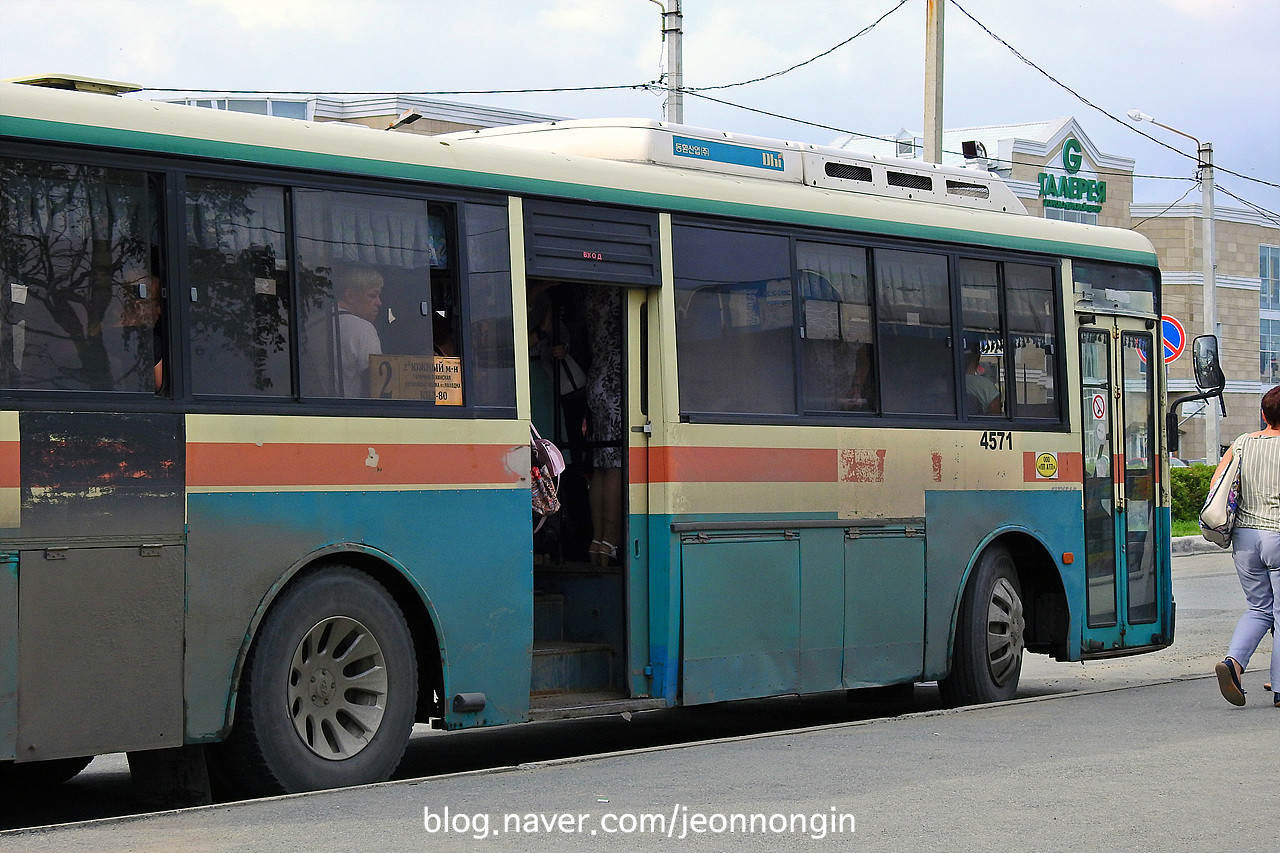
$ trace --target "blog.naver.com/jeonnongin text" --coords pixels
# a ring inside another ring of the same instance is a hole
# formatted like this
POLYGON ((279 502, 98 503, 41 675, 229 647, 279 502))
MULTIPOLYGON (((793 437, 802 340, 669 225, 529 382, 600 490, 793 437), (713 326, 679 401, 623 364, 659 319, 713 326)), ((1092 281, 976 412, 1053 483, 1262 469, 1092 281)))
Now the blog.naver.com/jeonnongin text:
POLYGON ((855 815, 838 812, 834 805, 826 811, 785 813, 701 811, 676 803, 668 812, 599 811, 595 812, 538 812, 474 813, 447 807, 424 806, 423 828, 430 835, 468 837, 479 840, 501 835, 548 836, 556 835, 601 836, 648 835, 677 840, 694 836, 719 835, 787 835, 821 839, 831 836, 850 836, 855 833, 855 815))

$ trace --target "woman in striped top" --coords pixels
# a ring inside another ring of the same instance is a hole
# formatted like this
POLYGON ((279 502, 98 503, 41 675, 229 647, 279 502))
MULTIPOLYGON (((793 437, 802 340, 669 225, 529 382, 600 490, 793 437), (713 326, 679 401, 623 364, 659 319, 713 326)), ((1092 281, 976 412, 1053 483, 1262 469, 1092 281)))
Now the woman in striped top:
MULTIPOLYGON (((1240 455, 1240 495, 1232 541, 1234 562, 1249 607, 1238 623, 1230 643, 1227 657, 1215 667, 1221 693, 1231 704, 1242 705, 1246 702, 1239 680, 1251 656, 1266 633, 1280 626, 1280 385, 1263 394, 1261 407, 1266 429, 1238 437, 1220 463, 1214 477, 1216 483, 1235 453, 1240 455)), ((1270 674, 1272 679, 1265 689, 1280 683, 1280 648, 1273 645, 1270 674)), ((1280 708, 1280 693, 1273 693, 1273 703, 1280 708)))

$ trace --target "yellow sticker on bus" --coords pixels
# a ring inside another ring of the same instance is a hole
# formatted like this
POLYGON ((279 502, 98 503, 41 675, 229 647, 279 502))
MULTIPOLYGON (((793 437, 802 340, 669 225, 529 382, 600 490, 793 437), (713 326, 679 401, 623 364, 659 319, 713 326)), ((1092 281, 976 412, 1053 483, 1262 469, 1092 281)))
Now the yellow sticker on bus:
POLYGON ((1058 467, 1057 454, 1045 452, 1037 455, 1035 467, 1037 479, 1058 479, 1058 467))

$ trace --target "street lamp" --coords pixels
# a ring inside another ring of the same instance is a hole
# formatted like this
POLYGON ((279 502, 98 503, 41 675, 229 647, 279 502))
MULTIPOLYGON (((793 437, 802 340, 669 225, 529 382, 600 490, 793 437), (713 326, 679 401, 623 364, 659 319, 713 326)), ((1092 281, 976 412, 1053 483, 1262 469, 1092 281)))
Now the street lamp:
MULTIPOLYGON (((1202 142, 1191 135, 1159 122, 1136 109, 1130 109, 1126 115, 1136 123, 1146 121, 1196 142, 1202 201, 1202 261, 1204 333, 1217 335, 1217 322, 1215 273, 1216 259, 1214 223, 1214 192, 1212 143, 1202 142)), ((1209 404, 1206 409, 1205 435, 1206 459, 1209 464, 1216 464, 1220 455, 1220 427, 1218 409, 1209 404)))

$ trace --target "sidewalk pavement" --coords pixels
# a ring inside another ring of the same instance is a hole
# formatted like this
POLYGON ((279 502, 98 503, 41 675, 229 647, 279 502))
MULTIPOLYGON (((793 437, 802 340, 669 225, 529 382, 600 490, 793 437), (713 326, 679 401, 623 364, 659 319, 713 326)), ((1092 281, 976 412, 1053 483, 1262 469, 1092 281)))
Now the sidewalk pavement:
POLYGON ((1186 553, 1231 553, 1231 548, 1220 548, 1204 537, 1175 537, 1171 539, 1172 553, 1176 556, 1186 553))
POLYGON ((1223 702, 1213 678, 1179 679, 1130 688, 1100 690, 950 711, 927 711, 898 717, 524 766, 79 825, 0 837, 5 851, 201 851, 290 851, 313 846, 335 851, 380 850, 765 850, 814 848, 927 853, 1004 850, 1069 851, 1271 849, 1280 823, 1265 794, 1274 787, 1274 767, 1257 757, 1274 741, 1280 715, 1261 688, 1261 674, 1248 673, 1245 684, 1251 704, 1238 708, 1223 702), (755 831, 729 831, 735 815, 763 816, 755 831))

